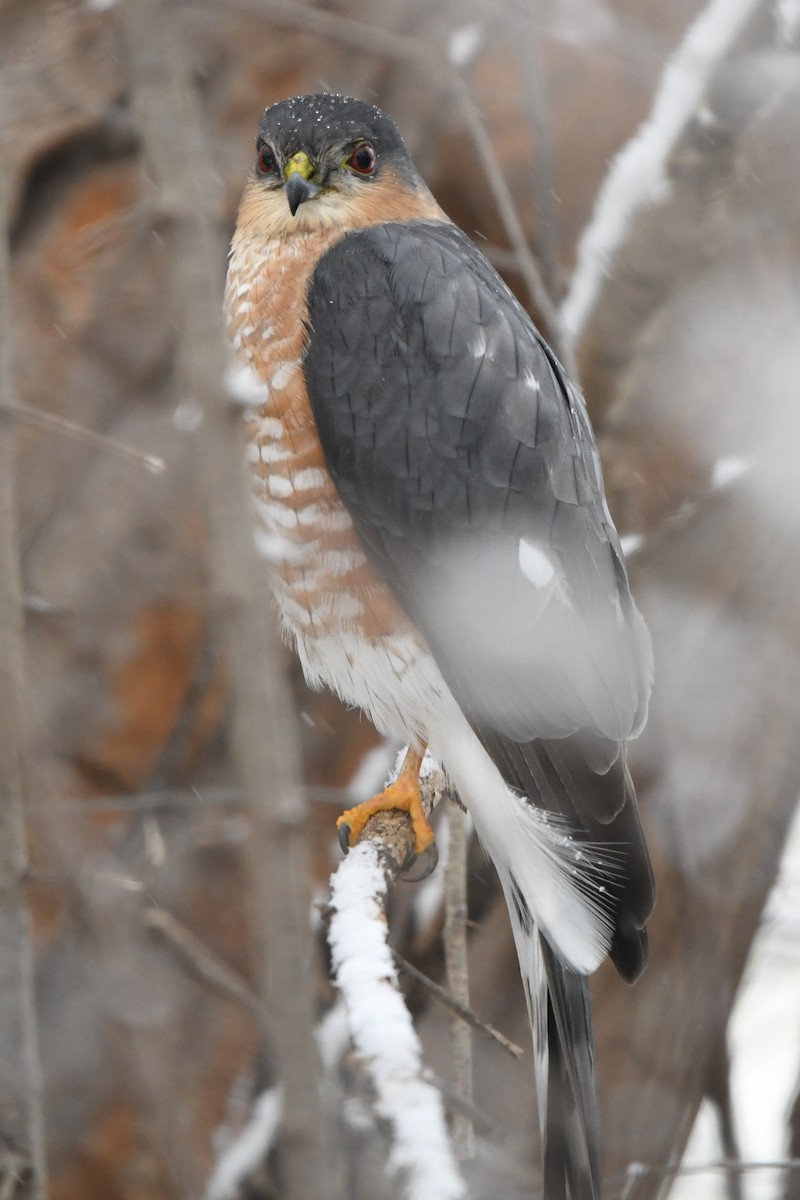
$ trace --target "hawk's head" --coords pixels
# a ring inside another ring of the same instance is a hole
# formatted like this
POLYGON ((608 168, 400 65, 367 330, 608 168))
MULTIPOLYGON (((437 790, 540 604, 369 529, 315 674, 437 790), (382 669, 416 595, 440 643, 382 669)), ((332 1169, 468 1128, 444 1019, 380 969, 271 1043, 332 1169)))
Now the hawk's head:
POLYGON ((294 97, 267 108, 260 123, 256 158, 246 192, 249 204, 256 206, 262 219, 267 218, 273 236, 340 225, 354 227, 416 216, 442 216, 415 167, 395 123, 375 106, 339 95, 325 93, 294 97))

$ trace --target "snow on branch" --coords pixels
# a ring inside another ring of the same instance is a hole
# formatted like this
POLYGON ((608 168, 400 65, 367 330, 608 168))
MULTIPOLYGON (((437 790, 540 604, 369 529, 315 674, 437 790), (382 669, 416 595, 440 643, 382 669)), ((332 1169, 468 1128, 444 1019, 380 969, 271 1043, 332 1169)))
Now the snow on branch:
POLYGON ((248 1178, 265 1160, 274 1143, 282 1115, 283 1105, 282 1091, 279 1087, 269 1089, 261 1093, 256 1100, 249 1120, 241 1131, 229 1140, 219 1157, 207 1187, 204 1200, 236 1200, 248 1178))
POLYGON ((637 213, 662 198, 668 186, 666 170, 670 156, 685 128, 700 105, 715 70, 728 53, 759 4, 759 0, 712 0, 689 28, 683 40, 664 68, 650 115, 615 158, 598 195, 592 217, 579 240, 576 268, 560 311, 564 339, 575 348, 601 292, 606 277, 637 213))
POLYGON ((389 884, 378 844, 367 838, 350 851, 332 878, 329 938, 335 980, 343 996, 351 1037, 375 1088, 377 1112, 392 1125, 393 1141, 388 1168, 402 1178, 404 1200, 457 1200, 466 1194, 448 1135, 441 1097, 435 1087, 424 1078, 420 1043, 397 983, 397 973, 388 943, 384 904, 389 884))

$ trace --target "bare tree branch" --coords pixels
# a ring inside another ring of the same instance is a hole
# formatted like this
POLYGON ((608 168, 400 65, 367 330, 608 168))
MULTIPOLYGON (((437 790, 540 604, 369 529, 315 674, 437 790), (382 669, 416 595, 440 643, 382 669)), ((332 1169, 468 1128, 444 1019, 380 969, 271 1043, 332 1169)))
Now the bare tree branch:
POLYGON ((217 609, 230 662, 233 692, 232 738, 235 763, 251 805, 252 830, 247 849, 252 902, 251 931, 260 994, 267 1012, 284 1100, 280 1153, 286 1200, 303 1200, 325 1194, 329 1175, 323 1165, 324 1120, 318 1085, 319 1068, 313 1037, 315 951, 310 928, 310 883, 304 825, 306 809, 299 781, 298 743, 289 694, 281 675, 264 574, 255 557, 251 532, 252 513, 238 415, 223 403, 225 354, 219 296, 224 248, 214 233, 216 183, 209 165, 197 97, 191 85, 177 5, 153 0, 127 0, 122 9, 138 113, 149 163, 158 186, 161 212, 173 214, 174 318, 181 332, 178 372, 182 392, 196 403, 203 418, 198 432, 199 474, 207 512, 217 609))
POLYGON ((592 217, 579 241, 577 262, 568 293, 561 306, 561 318, 566 338, 573 352, 595 306, 634 216, 663 195, 666 184, 666 166, 671 153, 700 103, 715 71, 763 0, 712 0, 689 28, 679 48, 667 63, 648 119, 616 157, 600 190, 592 217))
MULTIPOLYGON (((7 233, 7 175, 0 175, 0 998, 0 1170, 5 1176, 1 1185, 5 1192, 15 1180, 10 1195, 22 1200, 45 1200, 46 1180, 40 1070, 36 1022, 32 928, 26 893, 27 856, 23 812, 22 748, 24 744, 24 677, 23 606, 16 535, 14 430, 6 410, 12 404, 10 274, 7 233)), ((5 147, 5 129, 0 144, 5 147)))
MULTIPOLYGON (((445 892, 445 919, 443 937, 448 990, 460 1005, 469 1009, 469 992, 467 946, 467 816, 454 801, 447 806, 449 837, 445 892)), ((473 1097, 472 1076, 472 1046, 469 1026, 454 1013, 450 1021, 450 1035, 452 1062, 452 1078, 454 1090, 470 1103, 473 1097)), ((453 1135, 457 1155, 462 1161, 474 1157, 474 1129, 470 1118, 464 1111, 454 1115, 453 1135)))
POLYGON ((37 426, 43 430, 71 438, 131 464, 142 467, 152 474, 160 474, 165 468, 164 460, 158 456, 141 452, 65 418, 18 402, 7 401, 3 403, 3 410, 8 416, 20 422, 37 426))
POLYGON ((398 969, 443 1004, 447 1006, 465 1022, 494 1040, 514 1058, 521 1058, 525 1052, 521 1047, 509 1039, 493 1026, 482 1018, 472 1009, 464 1005, 446 990, 415 967, 395 951, 392 956, 398 969))
POLYGON ((142 912, 142 921, 149 930, 161 936, 191 973, 225 997, 242 1005, 256 1017, 261 1025, 265 1024, 265 1015, 261 1001, 244 979, 170 913, 158 907, 150 907, 142 912))
POLYGON ((495 154, 493 145, 484 128, 480 113, 472 98, 466 82, 454 71, 451 75, 453 89, 458 97, 467 127, 480 160, 497 208, 516 257, 517 267, 524 281, 530 297, 546 324, 548 337, 571 377, 577 380, 577 365, 571 346, 562 335, 562 318, 551 298, 528 242, 507 181, 495 154))

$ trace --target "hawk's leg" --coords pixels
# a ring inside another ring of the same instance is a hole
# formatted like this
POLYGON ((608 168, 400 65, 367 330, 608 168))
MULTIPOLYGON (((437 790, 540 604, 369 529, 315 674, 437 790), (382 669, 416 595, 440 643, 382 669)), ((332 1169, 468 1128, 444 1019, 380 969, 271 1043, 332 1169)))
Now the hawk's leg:
POLYGON ((419 785, 419 773, 424 752, 420 753, 409 747, 397 780, 383 791, 365 802, 342 813, 337 822, 340 843, 345 851, 356 844, 368 820, 377 813, 392 810, 401 810, 409 813, 415 836, 414 853, 420 857, 435 841, 434 833, 424 812, 419 785))

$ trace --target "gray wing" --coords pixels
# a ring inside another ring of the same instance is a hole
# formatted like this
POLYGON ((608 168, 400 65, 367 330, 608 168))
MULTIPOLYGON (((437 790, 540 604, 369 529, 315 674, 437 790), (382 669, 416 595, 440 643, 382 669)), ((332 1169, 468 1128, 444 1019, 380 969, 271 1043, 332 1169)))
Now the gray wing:
POLYGON ((646 952, 642 927, 652 905, 652 880, 621 746, 638 732, 646 716, 651 670, 650 639, 630 595, 619 543, 605 503, 599 461, 583 402, 523 309, 473 244, 455 226, 437 221, 383 225, 347 236, 322 258, 309 287, 309 335, 305 364, 308 389, 328 467, 374 565, 425 637, 456 698, 509 783, 539 805, 561 814, 589 842, 618 842, 621 868, 615 961, 626 978, 641 970, 646 952))
POLYGON ((637 733, 644 721, 650 678, 650 652, 646 631, 631 600, 617 536, 605 506, 598 458, 582 402, 522 308, 468 239, 453 225, 420 222, 383 226, 347 237, 323 258, 311 285, 309 302, 312 330, 306 360, 308 386, 324 450, 340 493, 391 586, 458 676, 471 712, 518 740, 588 731, 617 742, 637 733))

